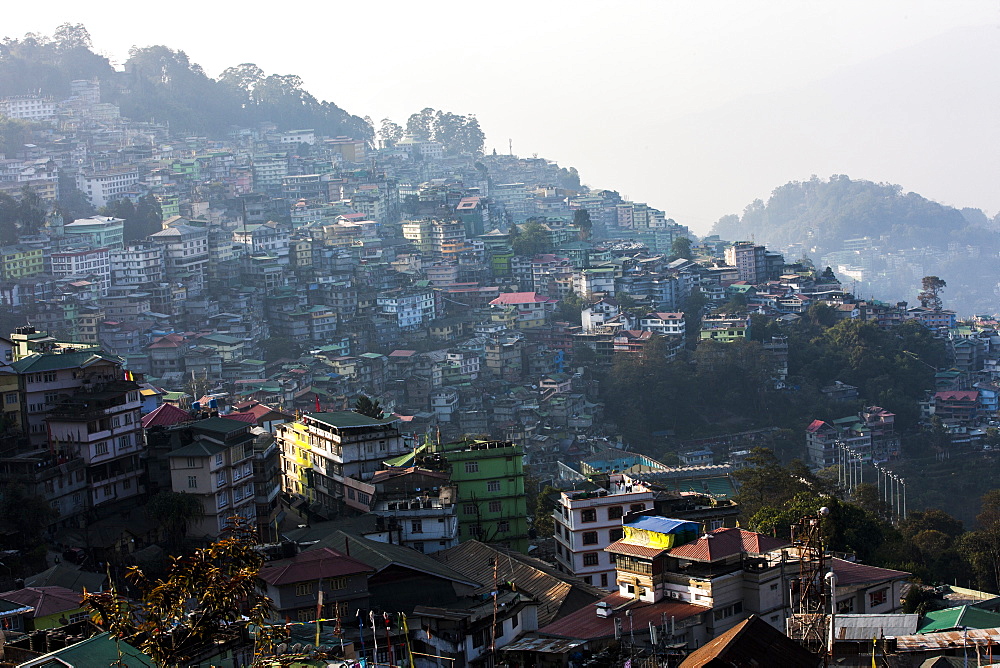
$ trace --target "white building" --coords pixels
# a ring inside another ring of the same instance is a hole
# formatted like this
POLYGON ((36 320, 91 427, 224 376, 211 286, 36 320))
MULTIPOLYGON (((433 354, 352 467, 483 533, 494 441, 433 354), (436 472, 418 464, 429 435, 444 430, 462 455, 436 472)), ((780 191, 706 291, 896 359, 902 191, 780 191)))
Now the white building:
POLYGON ((0 99, 0 114, 9 118, 37 121, 41 121, 54 119, 56 115, 56 104, 52 99, 31 95, 21 95, 17 96, 11 96, 0 99))
POLYGON ((403 330, 416 330, 432 320, 436 317, 435 299, 432 290, 415 290, 411 291, 398 291, 391 294, 377 296, 377 305, 381 313, 395 317, 399 328, 403 330))
POLYGON ((51 254, 52 274, 57 277, 86 279, 95 284, 100 295, 105 297, 110 289, 111 281, 110 250, 106 248, 88 248, 86 249, 65 251, 51 254))
POLYGON ((162 248, 164 256, 165 275, 167 280, 174 283, 183 283, 187 288, 189 297, 200 296, 204 288, 205 272, 208 261, 208 234, 206 229, 187 225, 185 220, 179 217, 175 220, 169 220, 164 223, 169 226, 150 236, 150 241, 162 248))
POLYGON ((590 491, 563 491, 553 514, 555 526, 556 560, 560 570, 578 575, 584 582, 610 590, 617 590, 614 559, 603 549, 623 537, 622 519, 625 514, 644 510, 653 506, 654 492, 645 485, 622 474, 611 474, 609 488, 590 491))
POLYGON ((111 201, 123 198, 135 191, 139 183, 139 173, 137 169, 131 168, 124 168, 115 170, 99 172, 80 171, 77 176, 77 188, 83 192, 94 206, 99 207, 105 206, 111 201))
POLYGON ((685 320, 682 312, 660 312, 656 313, 650 313, 639 320, 640 329, 665 336, 684 336, 686 332, 685 320))
POLYGON ((296 146, 302 144, 314 145, 316 140, 314 129, 306 129, 304 130, 292 130, 282 133, 280 137, 280 144, 296 146))
POLYGON ((164 254, 163 247, 148 243, 141 243, 131 245, 120 250, 110 251, 111 281, 113 286, 136 285, 146 283, 158 283, 164 280, 164 254))

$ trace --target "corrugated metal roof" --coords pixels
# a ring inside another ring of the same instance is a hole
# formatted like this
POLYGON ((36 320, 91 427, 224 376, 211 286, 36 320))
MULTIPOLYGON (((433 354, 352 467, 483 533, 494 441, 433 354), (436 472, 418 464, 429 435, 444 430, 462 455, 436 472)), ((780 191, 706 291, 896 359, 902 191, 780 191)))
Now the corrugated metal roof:
POLYGON ((608 552, 647 559, 652 559, 666 551, 665 548, 643 546, 619 540, 609 545, 604 549, 608 552))
POLYGON ((561 654, 574 649, 584 644, 583 641, 559 638, 524 638, 502 648, 503 652, 519 651, 523 651, 554 654, 561 654))
POLYGON ((893 580, 907 577, 911 575, 907 572, 888 569, 851 562, 837 558, 831 558, 831 564, 832 568, 837 577, 837 586, 843 586, 893 580))
POLYGON ((763 554, 789 545, 788 541, 771 537, 737 528, 721 528, 713 531, 693 542, 670 550, 670 556, 696 561, 714 561, 742 553, 753 554, 763 554))
POLYGON ((1000 646, 1000 628, 992 628, 990 629, 970 629, 966 631, 952 631, 912 635, 896 636, 897 652, 922 652, 946 649, 950 649, 990 644, 1000 646))
POLYGON ((875 637, 894 636, 915 633, 921 617, 917 614, 838 614, 835 618, 836 629, 835 635, 838 640, 870 640, 875 637))
POLYGON ((611 594, 600 600, 608 603, 615 612, 611 617, 598 617, 595 605, 586 606, 552 624, 539 628, 539 634, 582 640, 591 640, 614 637, 614 617, 624 615, 626 609, 632 612, 632 624, 638 635, 640 628, 648 634, 648 626, 651 621, 657 625, 661 624, 664 618, 678 621, 709 612, 709 608, 682 602, 664 600, 653 604, 616 594, 611 594))
POLYGON ((469 540, 449 549, 433 553, 429 556, 454 569, 470 579, 485 583, 491 587, 493 579, 493 560, 496 559, 498 581, 513 583, 518 591, 527 594, 539 602, 538 623, 541 627, 582 607, 595 602, 605 595, 606 591, 585 583, 574 576, 559 573, 543 562, 512 551, 488 545, 475 540, 469 540))

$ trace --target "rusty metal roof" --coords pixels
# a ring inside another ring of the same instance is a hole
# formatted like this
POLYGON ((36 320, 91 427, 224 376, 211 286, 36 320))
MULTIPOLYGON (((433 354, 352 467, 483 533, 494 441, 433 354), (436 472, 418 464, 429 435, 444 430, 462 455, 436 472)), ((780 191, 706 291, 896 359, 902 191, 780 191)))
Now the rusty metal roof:
POLYGON ((1000 646, 1000 628, 992 628, 988 629, 973 629, 912 635, 896 636, 897 652, 921 652, 960 648, 967 646, 971 648, 977 645, 984 646, 990 644, 1000 646))
POLYGON ((572 650, 584 644, 583 641, 561 638, 524 638, 502 648, 503 652, 518 651, 522 651, 553 654, 561 654, 572 650))

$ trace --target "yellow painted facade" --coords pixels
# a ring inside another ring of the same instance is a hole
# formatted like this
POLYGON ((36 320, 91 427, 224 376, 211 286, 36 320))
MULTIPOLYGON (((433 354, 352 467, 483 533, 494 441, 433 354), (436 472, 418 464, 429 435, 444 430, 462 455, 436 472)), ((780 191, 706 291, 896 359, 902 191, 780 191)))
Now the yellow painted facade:
POLYGON ((0 252, 0 276, 6 280, 15 280, 36 275, 44 272, 44 261, 42 248, 23 248, 11 247, 0 252))

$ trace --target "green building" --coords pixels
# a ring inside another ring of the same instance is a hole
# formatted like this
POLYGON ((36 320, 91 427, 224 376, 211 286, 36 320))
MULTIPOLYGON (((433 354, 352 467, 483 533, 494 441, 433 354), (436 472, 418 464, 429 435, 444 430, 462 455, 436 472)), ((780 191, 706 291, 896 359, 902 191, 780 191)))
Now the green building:
POLYGON ((528 532, 523 463, 523 448, 515 443, 503 441, 463 441, 440 446, 437 451, 446 461, 451 473, 451 481, 457 488, 457 511, 459 523, 459 537, 461 541, 475 538, 485 542, 502 544, 516 550, 526 553, 528 545, 528 532))

